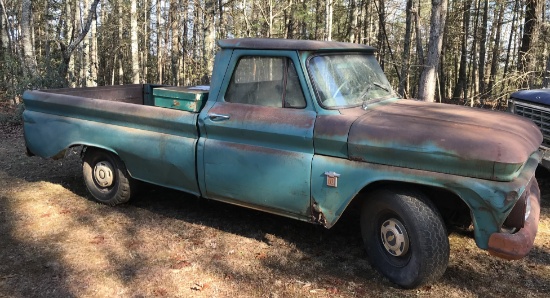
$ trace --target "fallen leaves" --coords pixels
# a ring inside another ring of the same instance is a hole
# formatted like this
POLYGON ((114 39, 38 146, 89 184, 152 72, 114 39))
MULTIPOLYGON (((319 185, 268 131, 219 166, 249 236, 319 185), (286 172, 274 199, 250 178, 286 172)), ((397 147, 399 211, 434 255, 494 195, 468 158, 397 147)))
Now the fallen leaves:
POLYGON ((203 291, 209 288, 210 287, 208 283, 195 283, 191 288, 191 290, 198 291, 203 291))
POLYGON ((88 243, 93 244, 97 244, 95 245, 101 244, 105 242, 105 237, 101 235, 97 235, 99 236, 96 236, 88 243))
POLYGON ((192 266, 192 263, 186 260, 181 260, 183 261, 179 261, 171 266, 171 269, 173 269, 177 270, 192 266))

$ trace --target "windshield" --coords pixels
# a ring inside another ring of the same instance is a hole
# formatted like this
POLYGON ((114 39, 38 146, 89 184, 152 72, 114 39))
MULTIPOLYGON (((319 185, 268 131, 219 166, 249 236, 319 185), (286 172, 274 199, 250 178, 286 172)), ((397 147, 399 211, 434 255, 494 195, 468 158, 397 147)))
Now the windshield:
POLYGON ((365 105, 373 101, 396 96, 378 63, 373 55, 359 54, 339 54, 337 55, 324 55, 316 56, 309 60, 308 68, 317 92, 319 102, 323 106, 329 108, 365 105))

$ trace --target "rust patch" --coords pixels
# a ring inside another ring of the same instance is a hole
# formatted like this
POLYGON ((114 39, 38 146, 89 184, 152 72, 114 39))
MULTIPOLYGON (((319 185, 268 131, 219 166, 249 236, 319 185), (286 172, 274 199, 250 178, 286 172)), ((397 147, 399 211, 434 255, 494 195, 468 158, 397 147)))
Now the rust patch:
POLYGON ((323 226, 323 227, 327 228, 327 221, 317 202, 314 199, 311 207, 312 213, 312 221, 323 226))
POLYGON ((295 109, 272 108, 252 105, 233 103, 218 103, 208 111, 209 113, 216 114, 227 114, 229 110, 231 114, 231 119, 237 119, 248 125, 290 126, 303 129, 312 129, 315 122, 315 112, 295 109), (311 117, 305 116, 304 113, 311 113, 311 117))
POLYGON ((245 152, 251 152, 262 153, 268 155, 277 155, 291 157, 300 157, 304 154, 302 154, 292 151, 275 149, 267 147, 260 146, 240 143, 227 142, 223 141, 224 147, 233 148, 245 152))
POLYGON ((489 237, 488 250, 491 255, 510 260, 517 260, 526 256, 532 248, 534 244, 534 240, 537 232, 540 214, 540 192, 537 181, 533 180, 531 184, 529 199, 531 203, 531 212, 525 223, 523 228, 515 234, 503 233, 494 233, 489 237))
POLYGON ((347 140, 349 130, 351 126, 356 119, 356 117, 351 117, 340 115, 327 115, 323 116, 318 116, 315 125, 315 129, 314 134, 315 138, 340 139, 347 140))
POLYGON ((438 148, 443 152, 467 159, 488 160, 510 164, 522 164, 538 147, 542 141, 542 136, 532 123, 518 117, 500 112, 496 112, 443 104, 435 104, 405 100, 396 103, 376 108, 361 118, 351 127, 349 139, 351 144, 358 145, 369 144, 375 147, 401 147, 410 150, 431 150, 425 146, 438 148))

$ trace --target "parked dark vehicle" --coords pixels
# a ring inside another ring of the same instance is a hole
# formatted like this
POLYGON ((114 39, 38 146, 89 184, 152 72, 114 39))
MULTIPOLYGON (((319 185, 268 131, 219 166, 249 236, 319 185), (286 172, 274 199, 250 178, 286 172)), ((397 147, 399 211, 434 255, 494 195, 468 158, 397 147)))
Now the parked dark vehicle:
POLYGON ((541 164, 546 168, 550 170, 550 93, 550 89, 535 89, 531 90, 523 90, 512 93, 508 103, 508 110, 512 113, 529 119, 534 122, 541 131, 543 136, 543 141, 540 148, 543 153, 541 164))

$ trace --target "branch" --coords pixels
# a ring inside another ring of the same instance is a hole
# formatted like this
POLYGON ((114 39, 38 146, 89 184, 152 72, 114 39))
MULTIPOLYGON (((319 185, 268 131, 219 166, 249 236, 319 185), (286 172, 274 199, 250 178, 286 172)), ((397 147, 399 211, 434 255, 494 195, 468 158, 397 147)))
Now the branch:
POLYGON ((13 43, 14 39, 14 31, 11 25, 11 23, 7 15, 6 11, 6 7, 3 0, 0 0, 0 4, 2 7, 2 9, 3 15, 6 21, 7 26, 7 30, 9 33, 8 35, 10 44, 13 43))
POLYGON ((71 42, 66 48, 66 54, 70 55, 80 43, 82 41, 89 31, 91 24, 93 20, 96 16, 96 12, 97 6, 100 0, 94 0, 88 12, 86 22, 79 35, 73 40, 71 42))

